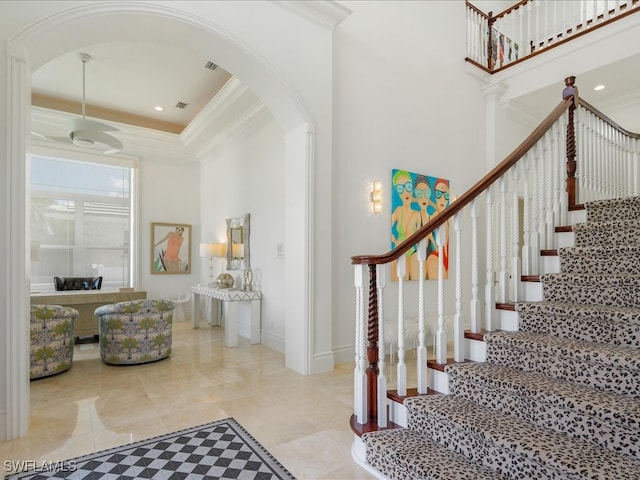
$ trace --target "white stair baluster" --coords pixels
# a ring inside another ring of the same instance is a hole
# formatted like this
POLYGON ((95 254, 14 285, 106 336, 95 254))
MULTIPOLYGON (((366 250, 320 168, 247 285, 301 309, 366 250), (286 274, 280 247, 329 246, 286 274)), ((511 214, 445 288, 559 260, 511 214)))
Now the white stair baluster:
POLYGON ((404 279, 406 272, 406 254, 402 254, 398 259, 396 264, 398 280, 398 321, 397 330, 398 346, 397 383, 397 393, 401 396, 406 396, 407 387, 406 382, 405 345, 404 311, 404 279))
POLYGON ((493 270, 493 231, 494 227, 493 222, 493 185, 486 190, 486 215, 487 219, 486 228, 486 274, 485 297, 485 330, 490 331, 494 330, 493 321, 495 306, 494 272, 493 270))
POLYGON ((501 195, 500 202, 500 266, 498 280, 498 288, 497 301, 504 304, 508 299, 508 274, 507 259, 508 255, 507 250, 507 187, 506 175, 503 175, 499 181, 501 195))
POLYGON ((385 373, 386 369, 385 362, 385 353, 384 304, 384 288, 386 285, 386 265, 376 265, 376 276, 378 295, 378 361, 377 394, 378 416, 377 421, 379 427, 387 427, 387 381, 385 373))
POLYGON ((456 311, 454 321, 454 360, 457 362, 463 362, 465 358, 464 329, 464 317, 462 313, 462 250, 461 233, 462 229, 461 220, 461 213, 457 213, 453 218, 453 228, 455 233, 456 277, 456 311))
POLYGON ((519 180, 519 166, 517 163, 512 169, 512 175, 513 181, 512 188, 513 192, 512 207, 512 245, 511 276, 510 301, 517 302, 521 299, 520 292, 520 287, 522 271, 521 261, 519 253, 520 251, 520 225, 518 184, 519 180))
POLYGON ((418 302, 419 338, 419 342, 416 353, 417 361, 417 385, 418 393, 422 394, 426 394, 428 385, 427 378, 427 351, 425 343, 426 332, 425 311, 425 267, 427 243, 426 239, 422 239, 418 244, 418 248, 416 253, 419 266, 419 279, 418 286, 419 298, 418 302))
POLYGON ((523 168, 524 172, 523 179, 523 198, 524 202, 523 215, 523 236, 522 259, 522 275, 531 275, 531 261, 532 257, 531 244, 531 230, 530 226, 531 218, 531 200, 529 191, 530 173, 530 152, 528 152, 523 159, 523 168))
POLYGON ((365 368, 366 344, 366 340, 364 290, 364 275, 365 269, 364 265, 354 265, 355 277, 354 281, 356 293, 356 331, 354 385, 354 413, 359 424, 363 424, 367 423, 367 388, 365 368))
POLYGON ((448 241, 447 234, 448 224, 446 223, 438 227, 436 242, 438 246, 438 330, 436 336, 436 359, 438 364, 446 364, 447 360, 447 342, 444 317, 444 276, 445 272, 444 267, 444 248, 448 241))
POLYGON ((470 325, 472 333, 480 333, 481 327, 481 302, 478 297, 479 289, 479 262, 478 239, 478 214, 476 200, 474 199, 471 203, 472 240, 472 295, 470 307, 470 325))

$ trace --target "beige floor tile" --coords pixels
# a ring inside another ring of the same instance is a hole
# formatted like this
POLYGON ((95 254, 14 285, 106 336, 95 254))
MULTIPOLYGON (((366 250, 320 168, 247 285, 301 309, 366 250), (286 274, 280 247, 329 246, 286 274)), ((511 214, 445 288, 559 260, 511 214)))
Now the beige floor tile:
POLYGON ((0 444, 0 466, 7 460, 59 461, 226 418, 233 417, 300 480, 329 479, 368 479, 367 473, 353 463, 350 452, 352 435, 348 422, 352 412, 353 364, 338 365, 334 371, 312 376, 301 375, 285 368, 283 354, 260 345, 253 345, 241 337, 238 348, 224 348, 221 328, 206 326, 193 330, 188 322, 174 323, 173 352, 169 359, 143 365, 127 366, 111 366, 101 362, 98 344, 76 345, 72 369, 61 374, 31 382, 31 414, 28 436, 0 444))

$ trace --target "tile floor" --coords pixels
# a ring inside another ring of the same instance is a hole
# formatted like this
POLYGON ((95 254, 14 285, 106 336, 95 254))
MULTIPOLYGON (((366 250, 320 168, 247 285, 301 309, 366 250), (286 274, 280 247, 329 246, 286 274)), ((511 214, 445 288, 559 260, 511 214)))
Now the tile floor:
POLYGON ((353 402, 353 364, 340 365, 332 372, 305 377, 285 368, 283 354, 260 345, 252 345, 241 337, 239 348, 224 348, 221 328, 205 326, 194 331, 189 322, 176 322, 174 326, 173 349, 171 358, 154 363, 132 366, 111 366, 103 364, 99 357, 97 344, 76 345, 72 369, 61 374, 31 382, 31 417, 28 436, 0 444, 0 479, 4 478, 5 460, 59 461, 223 418, 233 417, 259 441, 298 479, 370 479, 374 478, 353 462, 350 451, 352 439, 349 423, 353 402))

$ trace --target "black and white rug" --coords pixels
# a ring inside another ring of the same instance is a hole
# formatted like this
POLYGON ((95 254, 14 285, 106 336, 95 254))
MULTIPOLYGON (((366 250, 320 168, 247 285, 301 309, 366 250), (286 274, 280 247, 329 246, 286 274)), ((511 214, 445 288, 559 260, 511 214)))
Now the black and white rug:
POLYGON ((179 480, 239 479, 246 480, 295 479, 283 466, 240 425, 232 417, 210 423, 68 460, 29 465, 30 470, 5 476, 6 480, 23 479, 31 480, 48 479, 91 480, 127 480, 134 479, 179 480))

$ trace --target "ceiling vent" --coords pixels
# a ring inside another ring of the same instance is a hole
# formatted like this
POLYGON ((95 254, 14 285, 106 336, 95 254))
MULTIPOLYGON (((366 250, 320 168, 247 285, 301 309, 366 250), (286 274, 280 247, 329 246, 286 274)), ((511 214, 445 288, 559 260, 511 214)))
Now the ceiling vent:
POLYGON ((205 68, 213 71, 214 70, 218 67, 218 65, 210 61, 209 61, 205 64, 205 68))
POLYGON ((188 104, 183 102, 179 102, 174 106, 179 109, 183 109, 183 110, 187 108, 188 104))

